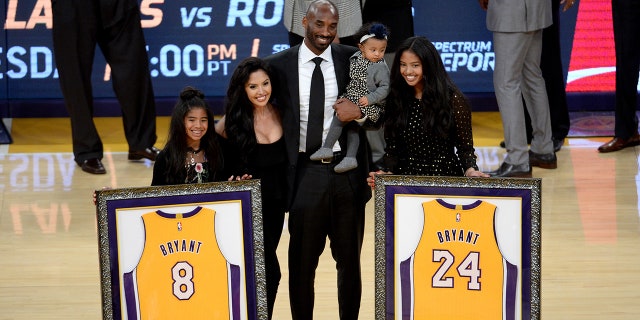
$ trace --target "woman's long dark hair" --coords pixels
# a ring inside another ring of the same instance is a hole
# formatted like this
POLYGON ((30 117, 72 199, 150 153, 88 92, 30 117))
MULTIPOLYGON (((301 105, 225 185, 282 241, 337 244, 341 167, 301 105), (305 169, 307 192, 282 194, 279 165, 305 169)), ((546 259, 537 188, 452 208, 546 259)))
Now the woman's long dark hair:
POLYGON ((222 167, 223 162, 214 127, 214 115, 204 99, 205 97, 201 91, 192 87, 186 87, 180 92, 180 97, 173 110, 169 129, 167 142, 164 148, 168 158, 167 175, 167 181, 173 184, 181 184, 185 181, 177 181, 179 177, 184 177, 186 156, 188 149, 185 122, 185 118, 189 111, 199 108, 204 109, 207 115, 208 121, 208 127, 207 131, 200 141, 200 149, 204 151, 207 160, 209 164, 210 174, 210 180, 216 180, 213 175, 222 167))
POLYGON ((397 48, 390 76, 390 92, 387 98, 385 110, 386 115, 385 132, 395 138, 407 125, 410 103, 415 97, 415 89, 407 84, 400 71, 400 59, 403 52, 409 51, 415 54, 422 63, 422 70, 424 83, 422 95, 423 127, 443 137, 447 137, 453 124, 453 112, 450 102, 453 93, 459 91, 449 77, 443 65, 440 55, 432 43, 424 37, 416 36, 407 39, 397 48))
MULTIPOLYGON (((256 71, 262 70, 270 77, 272 91, 269 103, 273 102, 274 96, 273 90, 275 86, 273 82, 274 78, 271 74, 270 70, 262 59, 254 57, 249 57, 240 62, 231 77, 225 100, 225 131, 228 141, 240 150, 240 159, 246 164, 248 156, 257 144, 257 140, 254 128, 254 107, 247 95, 245 88, 251 74, 256 71)), ((273 106, 276 113, 280 116, 280 110, 273 106)))

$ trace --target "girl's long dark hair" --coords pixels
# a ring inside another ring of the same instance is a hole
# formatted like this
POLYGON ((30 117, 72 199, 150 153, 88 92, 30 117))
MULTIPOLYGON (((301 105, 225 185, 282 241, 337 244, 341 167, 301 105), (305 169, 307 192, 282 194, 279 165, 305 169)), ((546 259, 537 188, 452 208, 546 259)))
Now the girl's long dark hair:
POLYGON ((453 112, 450 102, 452 95, 459 90, 448 76, 438 52, 432 43, 424 37, 418 36, 405 39, 397 49, 391 71, 390 92, 387 98, 385 110, 386 115, 385 132, 395 138, 407 125, 410 103, 415 97, 415 89, 407 84, 400 71, 400 59, 403 52, 409 51, 415 54, 421 60, 424 86, 421 100, 423 116, 422 122, 424 130, 429 130, 443 137, 447 137, 453 124, 453 112))
MULTIPOLYGON (((262 59, 254 57, 250 57, 243 60, 236 68, 231 77, 225 100, 225 130, 228 141, 240 150, 240 159, 246 164, 248 156, 257 144, 257 140, 254 128, 254 107, 247 95, 245 88, 251 74, 256 71, 263 70, 270 78, 272 91, 275 87, 270 70, 262 59)), ((273 101, 274 97, 273 90, 269 102, 273 101)), ((274 111, 280 115, 280 111, 274 106, 274 111)))
POLYGON ((164 148, 168 158, 167 175, 167 181, 173 184, 181 184, 185 181, 177 181, 179 177, 184 177, 186 156, 188 150, 186 130, 184 120, 189 111, 199 108, 204 109, 207 115, 208 121, 208 127, 207 131, 200 141, 200 149, 204 151, 208 162, 211 176, 210 181, 216 180, 215 173, 219 171, 223 164, 220 148, 217 141, 214 126, 214 115, 204 99, 205 97, 201 91, 192 87, 186 87, 180 92, 180 97, 173 110, 169 129, 167 142, 164 148))

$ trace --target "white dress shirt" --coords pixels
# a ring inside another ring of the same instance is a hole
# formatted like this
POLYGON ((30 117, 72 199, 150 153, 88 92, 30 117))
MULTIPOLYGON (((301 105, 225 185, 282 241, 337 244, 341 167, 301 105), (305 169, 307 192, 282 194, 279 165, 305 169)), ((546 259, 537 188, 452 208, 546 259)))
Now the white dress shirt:
MULTIPOLYGON (((306 150, 306 143, 307 129, 309 110, 309 103, 311 79, 315 64, 312 59, 318 56, 309 50, 303 42, 300 46, 298 66, 299 78, 300 112, 300 152, 307 152, 312 153, 317 150, 306 150)), ((319 57, 323 58, 321 68, 323 73, 325 88, 324 115, 322 140, 324 141, 329 131, 334 114, 333 106, 338 97, 338 89, 334 66, 331 53, 331 47, 328 47, 319 57)), ((340 151, 339 142, 333 146, 333 151, 340 151)))

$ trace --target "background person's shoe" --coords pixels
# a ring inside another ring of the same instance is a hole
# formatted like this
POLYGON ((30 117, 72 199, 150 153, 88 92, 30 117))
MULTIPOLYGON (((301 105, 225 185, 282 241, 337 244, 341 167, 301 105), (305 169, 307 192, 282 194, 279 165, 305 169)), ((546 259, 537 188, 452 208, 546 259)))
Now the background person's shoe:
POLYGON ((561 139, 552 138, 553 148, 554 148, 554 152, 559 152, 564 144, 564 139, 565 138, 561 139))
MULTIPOLYGON (((499 144, 500 147, 502 148, 506 148, 506 144, 504 140, 502 140, 499 144)), ((529 143, 530 145, 531 141, 528 137, 527 142, 528 145, 529 143)))
POLYGON ((105 174, 106 170, 101 162, 101 160, 97 158, 91 158, 93 159, 88 159, 86 160, 80 165, 82 170, 89 173, 94 174, 105 174))
POLYGON ((532 177, 532 173, 531 168, 529 164, 515 165, 510 164, 505 162, 503 162, 498 170, 487 173, 492 177, 524 177, 528 178, 532 177))
POLYGON ((150 147, 143 150, 129 150, 128 156, 128 160, 140 160, 144 158, 148 159, 154 162, 160 150, 153 146, 150 147))
POLYGON ((530 151, 529 152, 529 162, 530 166, 534 166, 546 169, 557 169, 557 158, 555 153, 544 154, 540 154, 530 151))
POLYGON ((612 152, 621 150, 625 148, 640 145, 640 136, 637 132, 628 139, 623 139, 618 137, 614 137, 613 139, 606 143, 600 146, 598 149, 599 152, 604 153, 612 152))

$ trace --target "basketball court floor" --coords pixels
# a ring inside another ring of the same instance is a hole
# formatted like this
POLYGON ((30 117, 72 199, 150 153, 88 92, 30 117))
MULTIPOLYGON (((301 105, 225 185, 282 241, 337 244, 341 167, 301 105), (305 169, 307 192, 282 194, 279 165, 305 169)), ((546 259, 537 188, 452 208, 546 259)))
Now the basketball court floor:
MULTIPOLYGON (((12 136, 14 144, 0 145, 0 319, 102 319, 96 209, 92 202, 92 191, 106 187, 116 188, 149 186, 151 179, 153 163, 148 161, 132 162, 127 160, 127 150, 120 118, 95 118, 105 146, 104 163, 108 173, 104 175, 92 175, 82 172, 72 159, 69 118, 3 119, 12 136)), ((541 319, 637 319, 640 312, 640 205, 639 147, 601 155, 595 150, 608 137, 571 137, 558 154, 558 170, 533 169, 533 177, 542 179, 542 204, 541 319)), ((479 167, 485 171, 496 169, 504 155, 504 150, 498 147, 502 134, 499 114, 494 112, 477 112, 472 115, 479 167)), ((338 319, 335 266, 327 247, 320 261, 316 281, 315 319, 338 319)), ((362 255, 363 293, 360 319, 374 319, 374 206, 372 200, 367 207, 365 237, 362 255)), ((278 253, 284 272, 276 304, 274 319, 289 319, 287 260, 288 233, 285 229, 278 253)), ((169 119, 161 116, 158 120, 158 147, 162 146, 166 137, 169 119)))

